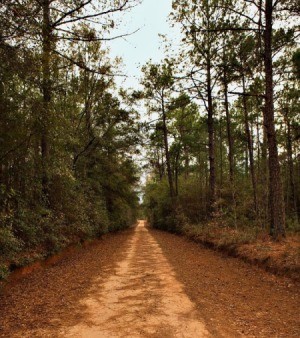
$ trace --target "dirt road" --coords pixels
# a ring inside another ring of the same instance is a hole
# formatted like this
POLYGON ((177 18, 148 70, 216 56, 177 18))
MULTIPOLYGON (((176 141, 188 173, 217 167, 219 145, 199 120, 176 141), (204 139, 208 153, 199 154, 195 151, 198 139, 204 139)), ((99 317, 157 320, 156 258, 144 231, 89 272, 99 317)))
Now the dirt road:
POLYGON ((177 236, 147 229, 141 221, 136 229, 109 236, 93 246, 74 253, 57 264, 45 270, 37 271, 9 288, 0 298, 0 337, 146 337, 238 337, 242 336, 261 337, 296 337, 300 335, 298 314, 299 304, 299 295, 291 282, 271 275, 232 258, 227 258, 177 236))

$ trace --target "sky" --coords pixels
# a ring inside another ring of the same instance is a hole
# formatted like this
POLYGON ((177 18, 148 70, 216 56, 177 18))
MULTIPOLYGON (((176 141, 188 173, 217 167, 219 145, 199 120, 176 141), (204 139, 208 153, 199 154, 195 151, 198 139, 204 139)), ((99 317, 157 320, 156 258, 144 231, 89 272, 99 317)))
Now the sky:
POLYGON ((109 42, 108 45, 111 51, 111 57, 121 56, 124 64, 121 71, 129 76, 125 79, 121 78, 117 79, 117 83, 128 88, 131 87, 136 88, 138 85, 138 79, 141 75, 140 71, 140 67, 152 58, 152 62, 159 62, 164 56, 164 52, 162 40, 158 35, 165 34, 171 37, 177 34, 175 30, 169 27, 168 16, 172 9, 172 0, 143 0, 142 3, 134 8, 129 12, 122 12, 122 21, 119 29, 114 31, 116 35, 129 33, 139 29, 139 31, 127 37, 114 40, 109 42))
MULTIPOLYGON (((106 44, 110 49, 110 55, 113 57, 122 57, 124 66, 121 68, 121 72, 126 74, 127 78, 119 77, 115 78, 117 85, 127 89, 130 88, 138 89, 141 76, 141 66, 151 59, 154 62, 159 62, 165 57, 164 52, 164 46, 159 34, 167 35, 171 39, 175 41, 179 41, 179 30, 169 26, 168 17, 172 9, 172 0, 143 0, 141 4, 134 8, 129 12, 121 12, 122 21, 119 29, 113 31, 114 36, 133 32, 139 28, 139 31, 127 37, 110 41, 106 44)), ((141 120, 147 120, 145 107, 139 107, 140 115, 141 120)), ((141 155, 135 159, 141 164, 145 163, 145 152, 143 149, 141 155)), ((144 171, 141 177, 141 186, 146 182, 147 171, 144 171)), ((142 193, 139 198, 142 199, 142 193)))

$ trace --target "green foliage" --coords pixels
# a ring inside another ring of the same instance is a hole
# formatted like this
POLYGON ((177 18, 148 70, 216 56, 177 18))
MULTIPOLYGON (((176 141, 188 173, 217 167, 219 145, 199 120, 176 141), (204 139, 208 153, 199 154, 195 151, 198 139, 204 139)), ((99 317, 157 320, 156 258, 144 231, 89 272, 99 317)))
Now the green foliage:
MULTIPOLYGON (((76 2, 57 1, 57 14, 52 11, 48 13, 51 24, 49 36, 45 36, 43 10, 46 6, 37 6, 31 1, 18 9, 18 23, 12 20, 14 8, 13 2, 9 0, 1 7, 0 20, 6 23, 0 27, 0 163, 0 264, 23 265, 37 258, 45 257, 71 244, 94 238, 111 231, 123 229, 132 225, 135 221, 138 202, 136 188, 138 173, 131 157, 136 153, 140 137, 139 132, 138 114, 133 108, 135 100, 124 91, 117 92, 112 74, 118 71, 119 61, 110 59, 108 52, 99 42, 97 29, 75 19, 69 33, 56 30, 58 12, 66 20, 70 19, 71 8, 78 8, 76 2), (46 39, 50 40, 49 52, 44 49, 46 39), (35 22, 29 22, 34 12, 35 22)), ((114 1, 94 1, 90 10, 99 13, 113 8, 116 13, 119 5, 114 1)), ((113 19, 102 15, 101 22, 105 31, 113 29, 113 19)), ((80 9, 81 14, 87 10, 84 4, 80 9)), ((129 8, 125 3, 121 10, 129 8)))
POLYGON ((9 273, 9 270, 7 266, 5 265, 1 265, 0 263, 0 281, 6 279, 4 278, 8 277, 9 273))
POLYGON ((22 241, 20 240, 14 235, 12 227, 6 225, 5 227, 1 226, 0 231, 0 255, 4 257, 8 257, 13 254, 17 253, 22 247, 22 241))
POLYGON ((295 73, 299 80, 300 76, 300 49, 297 49, 294 53, 292 59, 295 73))
POLYGON ((148 220, 154 227, 167 230, 172 230, 172 224, 168 224, 167 217, 169 217, 171 213, 171 201, 169 196, 168 185, 166 179, 159 183, 161 184, 149 182, 146 186, 144 201, 144 206, 146 210, 148 220))

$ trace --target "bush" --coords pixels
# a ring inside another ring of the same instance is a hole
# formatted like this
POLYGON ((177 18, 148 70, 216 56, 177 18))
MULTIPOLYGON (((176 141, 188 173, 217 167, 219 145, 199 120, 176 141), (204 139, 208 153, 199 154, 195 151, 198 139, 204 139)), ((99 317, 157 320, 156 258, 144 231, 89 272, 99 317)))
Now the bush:
POLYGON ((7 227, 0 227, 0 256, 2 256, 2 259, 7 259, 13 257, 15 253, 19 252, 22 248, 23 247, 23 243, 20 239, 16 238, 13 232, 13 230, 11 226, 7 227))
MULTIPOLYGON (((116 179, 113 186, 106 178, 92 177, 87 177, 81 180, 75 179, 73 171, 69 169, 62 173, 59 167, 53 174, 50 181, 49 204, 42 200, 36 190, 31 191, 32 195, 24 198, 17 192, 13 190, 7 192, 3 185, 0 185, 0 200, 6 202, 0 205, 0 246, 0 262, 1 266, 0 277, 7 275, 6 265, 22 266, 30 263, 34 260, 43 258, 59 251, 72 243, 77 243, 100 236, 110 231, 114 231, 126 228, 132 225, 135 221, 138 202, 137 194, 132 188, 131 184, 122 172, 114 174, 116 179), (111 206, 107 196, 111 196, 111 206)), ((129 179, 133 173, 131 169, 128 174, 129 179)), ((114 166, 114 170, 118 167, 114 166)))
POLYGON ((0 264, 0 281, 6 279, 9 274, 9 270, 7 266, 3 264, 0 264))

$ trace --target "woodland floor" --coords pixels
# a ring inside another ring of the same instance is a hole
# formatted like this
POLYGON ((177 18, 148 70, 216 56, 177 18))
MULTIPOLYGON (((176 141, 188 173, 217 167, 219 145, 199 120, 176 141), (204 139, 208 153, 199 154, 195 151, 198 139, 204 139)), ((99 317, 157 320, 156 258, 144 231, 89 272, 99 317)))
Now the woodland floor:
POLYGON ((0 337, 131 337, 192 337, 300 337, 299 308, 299 288, 291 280, 276 276, 234 258, 215 252, 185 238, 146 228, 142 222, 134 229, 107 236, 93 245, 71 253, 51 266, 36 271, 9 285, 0 296, 0 337))

